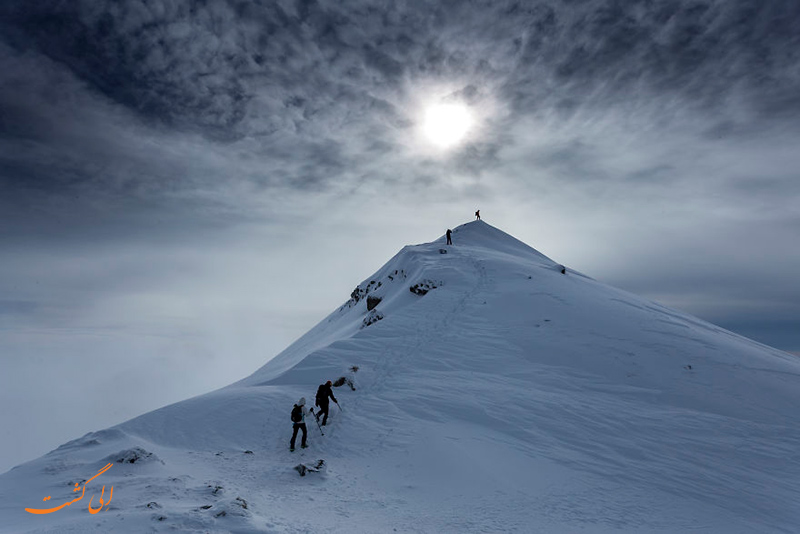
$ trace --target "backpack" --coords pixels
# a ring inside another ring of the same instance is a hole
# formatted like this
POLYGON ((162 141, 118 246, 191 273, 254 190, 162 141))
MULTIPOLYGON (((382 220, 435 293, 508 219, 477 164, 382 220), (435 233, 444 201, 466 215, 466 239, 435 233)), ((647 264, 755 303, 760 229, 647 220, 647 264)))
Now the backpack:
POLYGON ((297 423, 301 422, 303 418, 302 409, 300 406, 295 404, 291 412, 291 420, 293 423, 297 423))

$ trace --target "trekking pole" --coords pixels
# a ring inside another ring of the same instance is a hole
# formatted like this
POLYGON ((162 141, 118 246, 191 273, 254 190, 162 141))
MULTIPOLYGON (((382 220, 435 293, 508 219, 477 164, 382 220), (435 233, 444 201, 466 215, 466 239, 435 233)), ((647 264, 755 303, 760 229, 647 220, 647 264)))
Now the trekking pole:
POLYGON ((324 432, 322 430, 318 420, 315 414, 314 415, 313 407, 311 410, 311 414, 315 416, 314 417, 316 424, 317 424, 322 436, 324 436, 324 432))
POLYGON ((337 402, 339 401, 333 401, 337 404, 337 408, 338 407, 340 411, 344 411, 343 410, 339 403, 337 402))

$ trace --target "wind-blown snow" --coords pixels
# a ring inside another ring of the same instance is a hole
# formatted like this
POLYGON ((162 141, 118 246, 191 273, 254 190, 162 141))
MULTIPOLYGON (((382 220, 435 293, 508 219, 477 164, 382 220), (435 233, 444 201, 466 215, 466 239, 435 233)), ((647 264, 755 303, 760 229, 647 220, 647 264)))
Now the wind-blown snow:
POLYGON ((352 298, 254 374, 226 388, 151 412, 107 430, 89 434, 0 476, 0 532, 549 532, 796 532, 800 521, 800 365, 797 358, 736 335, 708 323, 603 284, 560 265, 489 224, 477 221, 456 228, 451 247, 442 239, 405 248, 355 290, 352 298), (302 395, 311 400, 320 382, 354 375, 357 390, 335 388, 342 410, 333 404, 324 437, 309 420, 309 450, 288 452, 291 404, 302 395), (114 466, 87 486, 85 500, 51 514, 31 515, 23 508, 44 508, 71 500, 74 484, 90 478, 110 461, 114 466), (99 497, 101 485, 115 486, 109 509, 90 515, 86 505, 91 491, 99 497), (324 457, 328 471, 300 476, 292 467, 324 457), (367 312, 367 295, 382 299, 373 311, 367 312))

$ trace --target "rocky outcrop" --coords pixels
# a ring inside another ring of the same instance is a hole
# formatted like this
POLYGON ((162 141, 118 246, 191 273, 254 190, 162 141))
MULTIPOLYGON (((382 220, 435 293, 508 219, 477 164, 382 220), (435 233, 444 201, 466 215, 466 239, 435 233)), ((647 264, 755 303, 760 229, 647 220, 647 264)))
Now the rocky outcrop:
POLYGON ((409 289, 414 294, 422 296, 427 294, 430 291, 442 285, 442 282, 437 282, 427 279, 425 279, 411 286, 409 289))
POLYGON ((364 319, 362 323, 362 328, 369 326, 383 319, 384 315, 377 310, 371 310, 364 319))
POLYGON ((367 310, 370 311, 372 310, 381 302, 382 298, 377 296, 369 295, 367 298, 367 310))
POLYGON ((405 279, 407 275, 403 269, 395 270, 379 280, 374 279, 364 284, 357 286, 351 293, 350 298, 345 304, 340 307, 339 311, 353 307, 363 300, 367 300, 367 308, 369 312, 376 307, 383 297, 374 296, 374 292, 388 284, 396 281, 405 279), (370 296, 378 300, 370 303, 370 296))

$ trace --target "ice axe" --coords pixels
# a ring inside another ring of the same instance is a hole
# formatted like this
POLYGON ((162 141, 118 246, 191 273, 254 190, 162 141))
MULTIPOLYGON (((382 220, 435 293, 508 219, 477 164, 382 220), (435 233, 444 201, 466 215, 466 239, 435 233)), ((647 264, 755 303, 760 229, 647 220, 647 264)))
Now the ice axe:
POLYGON ((314 412, 313 408, 311 408, 310 411, 311 414, 315 416, 314 417, 316 424, 317 424, 322 436, 324 436, 324 432, 322 430, 316 415, 314 412))

